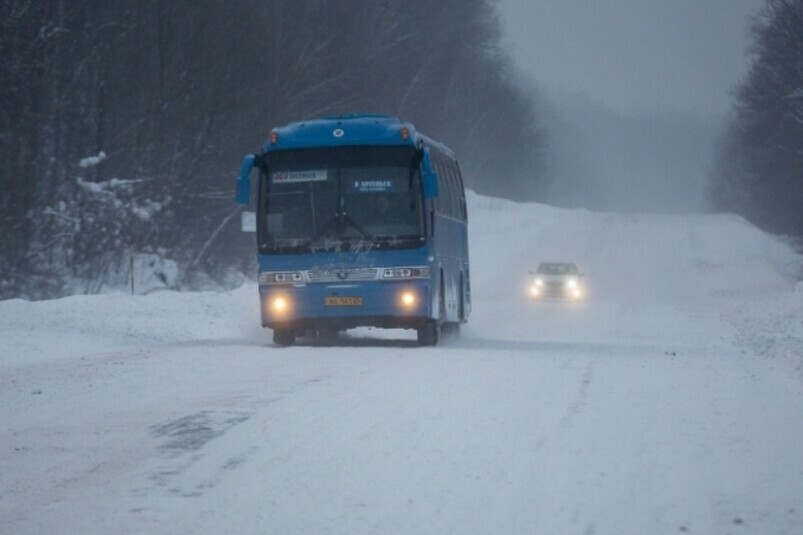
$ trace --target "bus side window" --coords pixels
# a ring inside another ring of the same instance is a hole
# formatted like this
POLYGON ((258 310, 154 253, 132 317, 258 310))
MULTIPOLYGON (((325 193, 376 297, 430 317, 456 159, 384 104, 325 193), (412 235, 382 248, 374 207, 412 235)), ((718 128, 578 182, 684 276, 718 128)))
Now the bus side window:
POLYGON ((462 221, 466 221, 466 206, 464 186, 462 180, 457 162, 454 162, 453 168, 455 175, 455 182, 457 190, 458 216, 462 221))
POLYGON ((452 207, 452 214, 454 218, 461 219, 460 210, 460 197, 454 161, 449 160, 449 172, 452 195, 451 201, 452 207))
POLYGON ((438 177, 438 190, 439 188, 438 196, 435 200, 435 212, 442 216, 447 210, 446 200, 447 194, 446 188, 444 186, 444 170, 437 153, 435 153, 435 158, 432 160, 438 177))
POLYGON ((443 156, 440 152, 435 152, 435 160, 438 171, 439 185, 439 197, 438 201, 439 213, 447 217, 451 216, 451 190, 449 185, 448 168, 443 156))
POLYGON ((455 169, 458 182, 460 202, 460 216, 463 221, 467 221, 467 207, 465 194, 465 190, 463 182, 462 177, 459 170, 459 166, 455 161, 455 169))
POLYGON ((430 236, 435 236, 435 215, 437 212, 437 207, 436 203, 437 199, 431 199, 427 202, 429 203, 429 208, 428 212, 429 216, 429 226, 430 236))
POLYGON ((457 217, 455 187, 454 177, 452 171, 452 162, 448 159, 445 163, 445 176, 446 188, 448 192, 448 215, 453 218, 457 217))

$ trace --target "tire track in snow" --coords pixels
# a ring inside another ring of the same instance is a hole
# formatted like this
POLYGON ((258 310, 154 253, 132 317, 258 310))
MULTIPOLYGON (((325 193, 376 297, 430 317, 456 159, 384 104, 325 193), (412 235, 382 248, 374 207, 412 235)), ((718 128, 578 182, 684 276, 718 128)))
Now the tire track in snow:
POLYGON ((594 373, 595 361, 591 359, 588 363, 582 375, 574 398, 563 417, 560 421, 559 425, 564 428, 570 426, 573 419, 583 411, 585 407, 588 393, 594 373))

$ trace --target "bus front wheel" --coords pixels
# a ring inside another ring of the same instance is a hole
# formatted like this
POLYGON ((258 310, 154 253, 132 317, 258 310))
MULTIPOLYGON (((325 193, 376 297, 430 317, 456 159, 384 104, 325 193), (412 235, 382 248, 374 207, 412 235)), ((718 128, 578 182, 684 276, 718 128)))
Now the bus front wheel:
POLYGON ((440 283, 438 291, 438 319, 429 320, 425 322, 417 328, 417 337, 419 345, 424 346, 436 346, 441 336, 441 330, 446 312, 444 286, 444 276, 441 270, 440 277, 440 283))
POLYGON ((295 343, 296 335, 295 330, 291 328, 283 327, 276 327, 273 332, 273 342, 278 346, 290 346, 295 343))
POLYGON ((440 335, 440 325, 438 320, 429 320, 417 328, 417 334, 418 344, 421 346, 433 346, 437 345, 440 335))

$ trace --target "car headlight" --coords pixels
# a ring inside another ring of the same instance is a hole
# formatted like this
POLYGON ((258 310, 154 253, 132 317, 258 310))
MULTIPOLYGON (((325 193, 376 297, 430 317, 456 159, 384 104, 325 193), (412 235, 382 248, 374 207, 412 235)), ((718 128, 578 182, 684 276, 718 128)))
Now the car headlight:
POLYGON ((535 285, 539 287, 540 287, 544 285, 544 283, 542 279, 539 278, 535 280, 535 285))
POLYGON ((576 279, 569 279, 566 283, 566 287, 572 289, 578 288, 577 287, 578 284, 576 279))

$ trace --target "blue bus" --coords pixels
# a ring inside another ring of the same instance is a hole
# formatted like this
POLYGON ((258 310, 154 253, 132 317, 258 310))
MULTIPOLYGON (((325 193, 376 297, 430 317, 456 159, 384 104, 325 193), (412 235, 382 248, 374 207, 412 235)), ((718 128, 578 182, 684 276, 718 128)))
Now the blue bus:
POLYGON ((291 123, 272 130, 260 153, 245 156, 237 184, 237 203, 249 206, 252 170, 259 170, 255 203, 262 327, 272 328, 275 345, 290 346, 301 336, 329 336, 357 326, 415 329, 420 346, 436 345, 445 334, 456 334, 471 312, 471 299, 465 190, 457 161, 450 149, 418 132, 412 124, 385 115, 347 115, 291 123))

